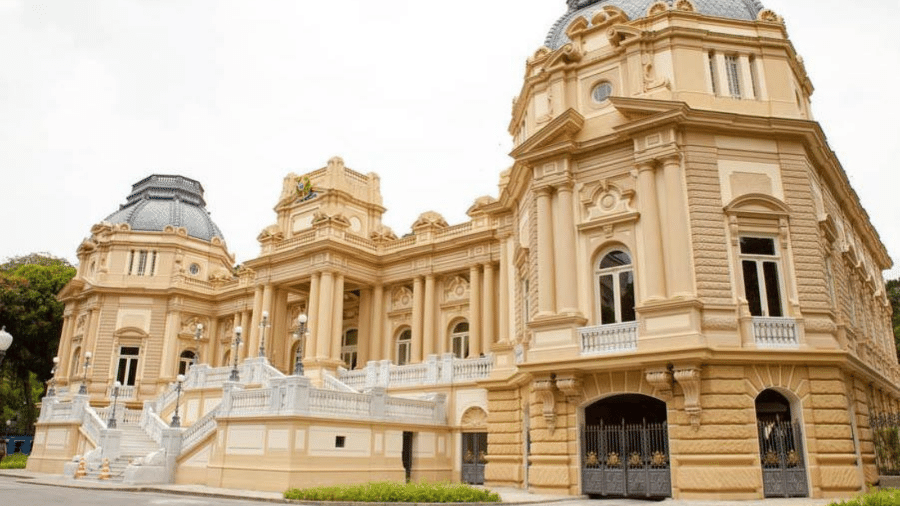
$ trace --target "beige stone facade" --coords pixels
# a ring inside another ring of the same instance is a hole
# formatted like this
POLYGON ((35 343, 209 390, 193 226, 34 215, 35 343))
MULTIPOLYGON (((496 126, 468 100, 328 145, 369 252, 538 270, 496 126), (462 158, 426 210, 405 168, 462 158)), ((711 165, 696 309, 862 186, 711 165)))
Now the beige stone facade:
POLYGON ((559 47, 541 47, 527 62, 524 84, 512 108, 513 165, 500 174, 499 196, 475 198, 466 223, 450 226, 436 213, 425 211, 402 238, 383 225, 378 175, 359 173, 334 157, 321 170, 285 176, 273 223, 261 230, 260 256, 237 267, 220 236, 204 239, 179 225, 144 231, 129 223, 99 223, 79 249, 79 273, 60 296, 66 304, 56 396, 39 424, 30 468, 61 473, 65 462, 116 437, 71 414, 109 405, 115 380, 122 381, 123 403, 147 417, 172 418, 172 384, 179 372, 191 370, 180 402, 185 429, 158 429, 153 440, 168 451, 172 481, 276 490, 325 482, 382 479, 466 480, 467 464, 483 463, 483 483, 557 494, 647 495, 648 479, 662 488, 652 494, 682 498, 755 498, 782 493, 778 480, 793 480, 790 495, 825 497, 853 495, 877 479, 869 414, 900 411, 900 371, 893 348, 888 302, 881 273, 892 263, 808 105, 812 86, 777 14, 760 7, 749 20, 705 14, 705 2, 654 2, 639 16, 630 16, 614 2, 573 2, 556 35, 559 47), (632 448, 627 423, 645 437, 654 423, 662 427, 661 438, 632 448), (587 434, 597 425, 624 427, 593 448, 587 434), (791 426, 787 450, 768 451, 784 422, 791 426), (486 455, 467 450, 468 434, 487 434, 486 455), (233 364, 243 364, 241 382, 224 380, 233 364), (305 378, 292 375, 299 346, 305 378), (243 328, 242 346, 234 345, 237 327, 243 328), (298 330, 300 314, 308 315, 307 328, 298 330), (83 382, 88 396, 74 394, 83 382))

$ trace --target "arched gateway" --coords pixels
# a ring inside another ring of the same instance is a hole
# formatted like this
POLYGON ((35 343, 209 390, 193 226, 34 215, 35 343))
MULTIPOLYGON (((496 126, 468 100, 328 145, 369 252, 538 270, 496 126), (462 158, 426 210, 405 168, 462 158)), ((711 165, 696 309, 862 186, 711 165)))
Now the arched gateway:
POLYGON ((584 409, 584 424, 582 428, 582 493, 592 495, 643 498, 659 498, 671 496, 671 482, 667 426, 666 406, 664 402, 644 395, 625 394, 606 398, 592 404, 584 409))
POLYGON ((792 415, 790 401, 775 390, 767 389, 758 395, 755 402, 764 490, 765 497, 804 497, 808 495, 807 477, 803 454, 801 425, 792 415))

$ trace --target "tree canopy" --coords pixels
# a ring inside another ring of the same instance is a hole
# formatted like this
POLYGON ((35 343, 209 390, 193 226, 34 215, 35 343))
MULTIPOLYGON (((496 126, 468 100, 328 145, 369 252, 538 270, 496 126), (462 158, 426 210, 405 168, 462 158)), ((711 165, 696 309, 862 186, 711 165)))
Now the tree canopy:
POLYGON ((42 383, 51 377, 52 360, 56 352, 62 327, 64 305, 55 297, 74 276, 77 270, 68 261, 43 254, 31 254, 10 259, 0 265, 0 322, 13 337, 13 343, 7 352, 0 369, 10 381, 4 390, 0 404, 3 408, 3 417, 7 418, 12 414, 20 420, 23 430, 31 426, 35 417, 35 390, 40 396, 42 383))
POLYGON ((900 361, 900 278, 888 281, 886 284, 887 293, 892 309, 892 325, 895 342, 895 346, 897 350, 898 361, 900 361))

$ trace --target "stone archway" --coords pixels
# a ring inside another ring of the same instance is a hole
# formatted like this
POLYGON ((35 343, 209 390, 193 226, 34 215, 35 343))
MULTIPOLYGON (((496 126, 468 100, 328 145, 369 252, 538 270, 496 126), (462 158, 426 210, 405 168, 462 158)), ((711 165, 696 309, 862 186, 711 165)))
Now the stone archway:
POLYGON ((622 394, 601 399, 584 408, 584 424, 581 431, 582 463, 582 492, 589 495, 643 498, 671 497, 671 483, 666 406, 664 402, 645 395, 635 394, 622 394))
POLYGON ((765 389, 756 398, 755 403, 764 493, 765 497, 804 497, 808 495, 807 474, 803 454, 802 439, 802 430, 800 422, 793 417, 790 400, 774 389, 765 389))

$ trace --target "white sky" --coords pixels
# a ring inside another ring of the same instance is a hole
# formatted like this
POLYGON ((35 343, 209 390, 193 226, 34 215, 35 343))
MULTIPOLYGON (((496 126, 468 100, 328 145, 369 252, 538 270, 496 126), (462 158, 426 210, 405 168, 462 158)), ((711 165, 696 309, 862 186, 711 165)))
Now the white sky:
MULTIPOLYGON (((119 208, 135 182, 152 173, 178 173, 201 181, 206 191, 207 206, 239 263, 258 255, 257 233, 272 222, 284 174, 318 169, 336 154, 353 170, 380 174, 388 224, 401 236, 421 212, 435 209, 452 224, 466 221, 465 211, 479 195, 497 195, 498 174, 511 164, 508 126, 512 98, 521 87, 525 59, 541 45, 547 30, 565 10, 565 0, 332 0, 320 1, 78 0, 0 0, 0 214, 0 259, 40 250, 75 261, 75 250, 92 225, 119 208)), ((900 0, 762 0, 782 17, 816 87, 812 108, 894 260, 900 264, 900 225, 898 221, 900 134, 897 82, 900 66, 900 0)), ((900 277, 897 266, 887 276, 900 277)))

